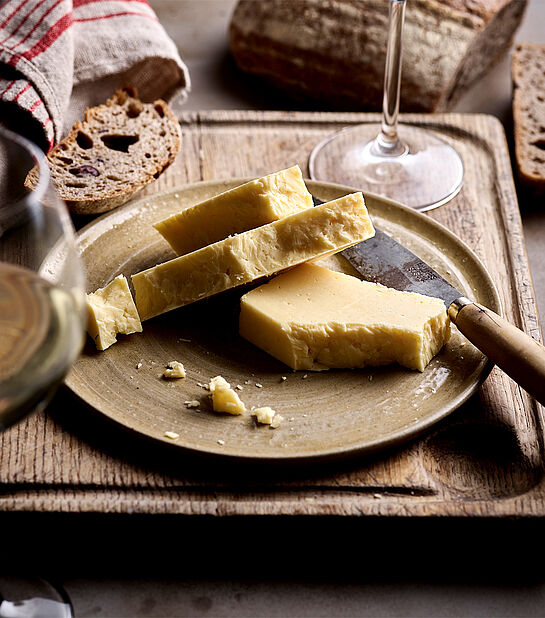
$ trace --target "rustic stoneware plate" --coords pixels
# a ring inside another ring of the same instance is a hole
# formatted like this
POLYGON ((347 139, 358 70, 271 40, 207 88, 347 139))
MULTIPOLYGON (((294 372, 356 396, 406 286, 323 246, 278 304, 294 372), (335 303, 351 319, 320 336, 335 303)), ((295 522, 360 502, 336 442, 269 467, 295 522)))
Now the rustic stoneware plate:
MULTIPOLYGON (((278 461, 329 459, 374 451, 412 438, 454 410, 475 392, 490 368, 486 358, 453 328, 450 342, 422 373, 395 366, 357 370, 333 370, 325 372, 295 372, 240 337, 237 332, 240 289, 178 309, 145 322, 143 333, 118 337, 118 343, 99 353, 90 338, 66 382, 71 391, 97 411, 131 431, 185 450, 238 458, 278 461), (249 412, 238 417, 214 413, 205 384, 220 374, 236 387, 249 412), (250 408, 269 405, 285 418, 276 429, 254 423, 250 408), (186 366, 187 378, 168 381, 161 376, 168 361, 179 360, 186 366), (173 441, 164 432, 175 432, 179 437, 173 441), (199 407, 188 407, 186 402, 197 400, 199 407)), ((175 256, 152 224, 168 215, 245 181, 242 178, 228 181, 202 182, 162 195, 140 199, 95 220, 79 232, 79 244, 88 274, 88 292, 103 286, 121 272, 130 280, 131 274, 175 256)), ((374 222, 419 255, 468 296, 498 312, 501 306, 493 282, 476 256, 449 231, 426 216, 388 200, 366 194, 366 201, 374 222)), ((309 191, 322 200, 334 199, 352 191, 346 187, 308 181, 309 191)), ((343 257, 328 260, 327 265, 354 274, 343 257)))

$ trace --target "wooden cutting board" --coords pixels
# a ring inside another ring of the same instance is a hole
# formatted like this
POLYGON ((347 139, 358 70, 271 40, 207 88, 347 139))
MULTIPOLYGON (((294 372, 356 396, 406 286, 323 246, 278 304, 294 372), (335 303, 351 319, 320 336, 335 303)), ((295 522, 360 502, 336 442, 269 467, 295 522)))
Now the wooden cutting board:
MULTIPOLYGON (((297 466, 251 466, 185 455, 120 430, 61 390, 45 413, 36 414, 0 435, 0 507, 1 511, 153 513, 265 515, 499 516, 545 515, 545 497, 542 408, 498 369, 494 369, 476 396, 419 439, 391 451, 332 464, 297 466)), ((449 115, 404 116, 402 120, 427 127, 454 145, 463 157, 466 172, 463 190, 453 201, 427 215, 445 225, 471 247, 483 261, 498 288, 506 317, 540 341, 541 335, 506 142, 500 121, 486 115, 449 115)), ((346 126, 380 120, 372 114, 219 111, 184 114, 181 119, 184 146, 176 162, 147 193, 151 194, 196 181, 262 175, 298 163, 305 175, 309 154, 317 141, 346 126)), ((76 219, 78 228, 90 220, 76 219)))

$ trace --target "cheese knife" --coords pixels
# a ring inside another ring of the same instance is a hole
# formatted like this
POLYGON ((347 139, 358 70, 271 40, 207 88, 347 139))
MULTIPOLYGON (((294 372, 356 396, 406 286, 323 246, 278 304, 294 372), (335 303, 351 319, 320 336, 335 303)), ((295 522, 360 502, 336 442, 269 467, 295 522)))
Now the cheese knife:
POLYGON ((375 236, 340 252, 365 280, 379 283, 401 291, 409 291, 440 298, 444 301, 448 315, 461 333, 486 356, 539 402, 545 406, 545 347, 496 313, 466 297, 442 277, 429 265, 386 233, 375 227, 375 236))

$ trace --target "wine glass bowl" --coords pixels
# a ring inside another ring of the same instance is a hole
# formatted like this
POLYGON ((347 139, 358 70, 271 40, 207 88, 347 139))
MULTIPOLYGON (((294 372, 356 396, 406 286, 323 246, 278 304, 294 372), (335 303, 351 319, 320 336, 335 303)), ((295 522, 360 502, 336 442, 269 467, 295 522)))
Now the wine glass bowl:
POLYGON ((348 128, 328 137, 315 146, 309 158, 309 170, 311 179, 333 182, 359 188, 397 201, 420 211, 425 211, 440 206, 455 197, 462 187, 464 172, 462 160, 454 148, 431 132, 416 126, 398 125, 401 74, 402 34, 406 0, 390 0, 389 25, 385 69, 382 124, 363 124, 348 128))
POLYGON ((4 429, 29 413, 45 407, 81 351, 86 317, 83 268, 75 243, 74 232, 68 212, 51 184, 45 155, 29 141, 0 127, 0 429, 4 429), (32 169, 36 180, 30 185, 26 178, 32 169))

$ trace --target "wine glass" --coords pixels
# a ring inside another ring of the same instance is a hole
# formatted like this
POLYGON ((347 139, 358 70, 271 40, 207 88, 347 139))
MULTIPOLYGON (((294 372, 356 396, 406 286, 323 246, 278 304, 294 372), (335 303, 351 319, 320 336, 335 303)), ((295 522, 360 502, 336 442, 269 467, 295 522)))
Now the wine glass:
MULTIPOLYGON (((37 147, 25 139, 0 126, 0 432, 27 415, 45 408, 82 349, 84 338, 86 314, 83 267, 75 243, 73 227, 64 203, 58 197, 50 180, 46 157, 37 147), (30 185, 27 176, 32 169, 34 181, 30 185)), ((73 615, 70 601, 61 588, 37 577, 7 577, 2 574, 0 578, 0 616, 55 616, 67 618, 73 615)))
POLYGON ((75 244, 73 227, 65 206, 56 193, 50 181, 48 165, 44 154, 30 142, 0 126, 0 430, 4 430, 27 414, 44 408, 80 353, 83 343, 86 317, 83 267, 75 244), (32 169, 35 181, 30 186, 26 176, 32 169))
POLYGON ((309 161, 310 177, 315 180, 329 181, 352 186, 387 197, 421 211, 426 211, 444 204, 455 196, 462 187, 464 173, 462 160, 454 148, 428 131, 420 128, 403 125, 398 128, 402 47, 402 37, 406 0, 390 0, 389 11, 389 24, 384 83, 382 122, 380 126, 370 124, 344 129, 320 142, 312 151, 309 161))

